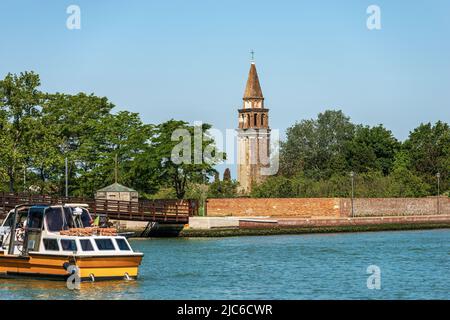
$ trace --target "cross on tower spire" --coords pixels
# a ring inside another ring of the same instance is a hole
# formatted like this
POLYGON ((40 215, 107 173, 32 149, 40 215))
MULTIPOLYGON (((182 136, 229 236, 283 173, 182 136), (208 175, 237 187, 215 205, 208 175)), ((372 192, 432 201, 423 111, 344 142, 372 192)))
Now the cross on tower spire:
POLYGON ((251 63, 254 63, 255 62, 254 57, 254 53, 255 53, 253 49, 250 51, 251 57, 251 63))

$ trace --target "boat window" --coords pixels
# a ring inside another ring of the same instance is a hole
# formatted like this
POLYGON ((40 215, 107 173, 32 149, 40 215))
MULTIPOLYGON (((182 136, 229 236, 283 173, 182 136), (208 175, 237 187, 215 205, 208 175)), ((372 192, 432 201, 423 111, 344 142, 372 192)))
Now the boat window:
POLYGON ((13 213, 11 213, 7 218, 3 224, 3 226, 7 227, 11 227, 12 225, 13 213))
POLYGON ((99 250, 115 250, 115 248, 111 239, 95 239, 96 244, 99 250))
POLYGON ((76 242, 75 240, 63 239, 61 241, 62 250, 65 251, 77 251, 77 247, 76 242))
MULTIPOLYGON (((19 218, 18 219, 18 224, 21 225, 26 221, 28 215, 28 211, 22 211, 18 212, 18 214, 19 218)), ((12 227, 14 214, 12 211, 8 216, 7 220, 4 222, 3 226, 8 227, 12 227)))
POLYGON ((62 213, 61 208, 50 208, 46 210, 46 219, 48 231, 52 232, 56 232, 60 231, 64 229, 64 222, 62 213))
POLYGON ((90 215, 88 211, 86 209, 82 209, 81 220, 84 228, 92 226, 91 225, 92 220, 90 215))
POLYGON ((59 247, 58 243, 56 239, 50 239, 46 238, 48 239, 43 239, 43 243, 45 248, 45 250, 50 251, 59 251, 59 247))
POLYGON ((92 244, 90 240, 88 239, 82 239, 84 240, 80 240, 81 247, 83 251, 94 251, 94 249, 92 244))
POLYGON ((43 217, 43 213, 44 209, 42 208, 31 208, 29 211, 28 216, 27 227, 31 229, 42 229, 43 217))
POLYGON ((75 225, 72 213, 72 209, 69 207, 64 207, 64 230, 66 230, 70 228, 75 228, 75 225))
POLYGON ((116 238, 118 239, 115 239, 118 246, 120 250, 125 251, 129 251, 131 250, 126 240, 120 238, 116 238))

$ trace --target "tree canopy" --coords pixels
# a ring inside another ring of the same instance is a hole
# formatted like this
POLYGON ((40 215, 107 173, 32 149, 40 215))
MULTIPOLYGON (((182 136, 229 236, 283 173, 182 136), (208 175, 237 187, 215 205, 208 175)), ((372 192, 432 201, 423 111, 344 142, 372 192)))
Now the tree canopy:
POLYGON ((356 195, 363 197, 413 197, 437 195, 437 173, 440 173, 441 193, 449 191, 450 155, 450 129, 448 124, 439 121, 435 124, 421 124, 411 132, 407 140, 401 143, 393 136, 392 132, 381 125, 371 127, 359 124, 353 124, 341 110, 328 110, 319 114, 317 118, 298 122, 287 130, 287 140, 281 143, 280 158, 280 171, 277 176, 271 177, 253 190, 252 195, 256 197, 338 197, 350 195, 350 171, 355 173, 356 195))
POLYGON ((65 188, 65 158, 68 163, 69 189, 70 195, 81 196, 91 196, 99 189, 115 181, 115 168, 117 160, 119 182, 139 191, 145 196, 149 196, 167 188, 173 188, 176 197, 183 198, 186 194, 186 188, 189 183, 206 182, 215 172, 214 165, 218 163, 223 155, 216 151, 215 143, 208 134, 209 124, 203 124, 199 127, 191 125, 183 121, 172 120, 159 124, 144 124, 137 113, 122 111, 114 113, 115 106, 107 98, 81 93, 73 95, 58 93, 51 94, 39 91, 40 81, 39 76, 32 72, 25 72, 18 75, 8 74, 0 83, 0 190, 56 194, 63 195, 65 188), (185 132, 190 144, 194 150, 195 139, 201 138, 199 163, 193 162, 194 152, 187 155, 192 162, 175 163, 172 158, 172 149, 181 142, 171 135, 177 130, 185 132))

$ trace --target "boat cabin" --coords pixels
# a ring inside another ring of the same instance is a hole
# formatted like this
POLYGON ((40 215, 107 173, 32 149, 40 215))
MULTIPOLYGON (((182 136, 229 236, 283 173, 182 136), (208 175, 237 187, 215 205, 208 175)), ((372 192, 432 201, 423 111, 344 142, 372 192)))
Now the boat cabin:
POLYGON ((93 220, 87 208, 87 205, 61 205, 55 206, 41 205, 27 206, 25 205, 9 212, 0 229, 0 248, 10 247, 12 243, 10 235, 13 231, 15 234, 15 238, 13 246, 16 250, 10 249, 10 254, 20 253, 25 254, 31 251, 39 251, 42 234, 60 234, 65 230, 88 228, 91 227, 93 220))

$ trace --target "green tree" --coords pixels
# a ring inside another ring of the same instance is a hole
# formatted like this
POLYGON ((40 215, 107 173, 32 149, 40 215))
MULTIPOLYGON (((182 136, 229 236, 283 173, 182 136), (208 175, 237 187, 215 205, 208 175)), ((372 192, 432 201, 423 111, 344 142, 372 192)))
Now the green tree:
POLYGON ((215 181, 209 185, 208 190, 208 197, 213 198, 232 198, 237 196, 237 190, 238 184, 236 181, 230 180, 222 180, 224 181, 217 180, 219 181, 215 181))
POLYGON ((352 140, 346 143, 345 148, 345 155, 348 167, 347 171, 363 172, 374 171, 382 171, 384 175, 388 175, 390 173, 396 154, 400 148, 400 144, 390 131, 380 125, 375 127, 363 126, 358 126, 356 129, 355 134, 352 140))
POLYGON ((436 175, 439 171, 441 175, 441 191, 449 190, 450 166, 450 129, 449 124, 439 121, 433 125, 431 123, 423 124, 413 130, 404 144, 404 150, 406 151, 411 162, 411 168, 429 184, 432 188, 432 193, 435 194, 437 190, 436 175))
POLYGON ((403 168, 399 168, 394 170, 390 176, 389 175, 390 180, 388 192, 388 196, 393 197, 422 197, 430 195, 430 185, 424 181, 421 177, 414 174, 414 172, 403 168))
POLYGON ((58 148, 62 141, 60 134, 54 130, 54 126, 46 121, 46 118, 40 115, 34 120, 33 130, 29 132, 30 137, 27 150, 27 163, 26 167, 27 185, 28 187, 26 191, 33 190, 43 194, 48 194, 59 193, 60 183, 58 182, 62 179, 63 173, 61 167, 64 161, 63 156, 58 148))
POLYGON ((88 176, 91 181, 88 188, 95 190, 98 186, 112 184, 115 180, 115 167, 117 159, 118 175, 118 182, 134 188, 140 187, 140 183, 135 180, 139 179, 139 168, 135 160, 138 155, 143 153, 146 149, 147 142, 152 131, 152 126, 143 124, 138 114, 125 111, 121 111, 116 114, 110 114, 104 117, 102 123, 97 126, 94 132, 95 136, 93 143, 87 146, 92 146, 97 150, 96 154, 95 165, 91 165, 91 169, 88 176))
POLYGON ((147 151, 144 157, 148 162, 153 164, 157 163, 158 179, 163 185, 165 184, 174 188, 177 198, 184 198, 186 191, 187 183, 206 183, 215 172, 214 165, 220 162, 224 158, 224 154, 217 151, 214 141, 208 133, 208 130, 212 127, 208 124, 203 124, 200 126, 192 126, 183 121, 170 120, 155 127, 154 135, 151 139, 151 146, 147 151))
POLYGON ((297 197, 296 189, 293 185, 292 179, 287 178, 283 176, 273 176, 268 178, 262 183, 256 186, 252 189, 251 196, 258 198, 280 198, 297 197))
POLYGON ((102 156, 104 155, 106 130, 106 120, 114 106, 107 98, 81 93, 74 95, 58 94, 49 95, 43 109, 43 124, 57 134, 56 147, 58 151, 58 156, 54 158, 54 178, 59 186, 58 190, 64 190, 64 159, 68 158, 69 167, 70 195, 93 195, 96 189, 103 185, 105 176, 97 175, 98 168, 103 166, 102 156))
MULTIPOLYGON (((0 99, 0 146, 4 146, 6 143, 7 139, 6 132, 7 120, 6 111, 2 106, 2 99, 0 99)), ((0 151, 0 191, 4 191, 4 187, 3 184, 7 179, 7 173, 5 169, 5 154, 2 149, 2 151, 0 151)))
POLYGON ((0 163, 7 175, 10 193, 16 191, 15 185, 18 174, 27 164, 27 158, 29 142, 32 135, 30 134, 34 129, 34 118, 38 116, 40 112, 40 107, 42 100, 42 93, 37 89, 40 85, 40 80, 38 75, 32 72, 23 72, 18 75, 8 74, 4 79, 0 81, 0 104, 3 121, 2 126, 2 148, 1 152, 0 163))
POLYGON ((346 168, 345 160, 343 151, 346 143, 353 138, 355 127, 345 115, 340 111, 329 110, 319 114, 317 119, 311 120, 304 120, 287 129, 287 140, 281 143, 280 162, 280 172, 286 176, 291 176, 303 171, 308 176, 319 178, 329 177, 335 172, 343 172, 346 168))
POLYGON ((223 180, 226 181, 231 181, 231 173, 229 168, 226 168, 223 175, 223 180))

